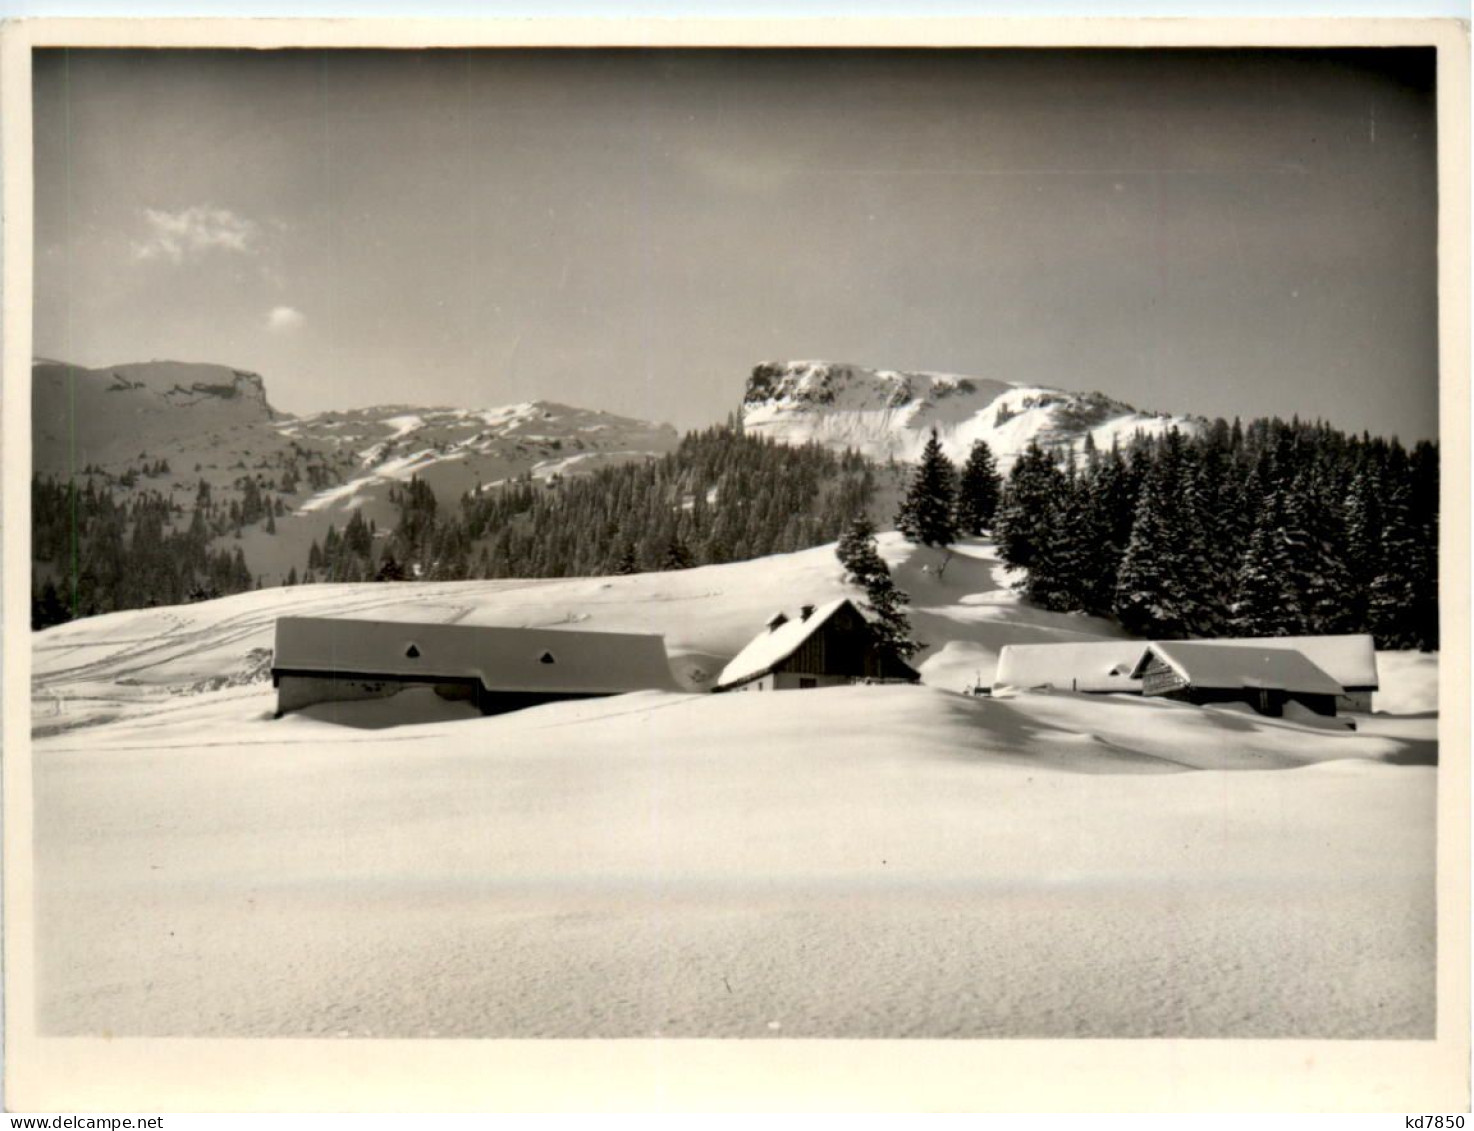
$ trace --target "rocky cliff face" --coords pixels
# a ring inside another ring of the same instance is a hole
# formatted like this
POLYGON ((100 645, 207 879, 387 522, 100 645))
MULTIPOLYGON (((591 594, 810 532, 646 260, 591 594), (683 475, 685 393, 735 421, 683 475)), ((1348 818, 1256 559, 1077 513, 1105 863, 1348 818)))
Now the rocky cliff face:
POLYGON ((1102 449, 1116 440, 1126 442, 1136 432, 1160 433, 1174 426, 1190 431, 1202 425, 1196 418, 1143 412, 1101 393, 1077 393, 1052 387, 1023 385, 975 376, 871 369, 827 360, 759 363, 747 381, 741 417, 747 431, 792 444, 816 442, 829 447, 855 449, 878 460, 914 461, 934 427, 950 459, 964 461, 974 440, 986 441, 1005 470, 1032 440, 1050 448, 1083 448, 1087 435, 1102 449))
POLYGON ((209 448, 208 436, 268 425, 281 416, 269 404, 261 376, 223 366, 162 361, 88 369, 59 362, 39 360, 33 366, 32 423, 36 470, 59 472, 92 464, 106 465, 137 456, 150 448, 177 448, 199 439, 209 448))

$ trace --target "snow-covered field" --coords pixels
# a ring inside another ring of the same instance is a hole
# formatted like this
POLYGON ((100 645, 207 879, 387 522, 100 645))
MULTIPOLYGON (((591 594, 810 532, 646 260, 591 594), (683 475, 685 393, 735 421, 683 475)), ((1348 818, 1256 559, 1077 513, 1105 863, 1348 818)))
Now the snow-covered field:
POLYGON ((1004 642, 1102 638, 1110 625, 1020 607, 1004 589, 989 546, 971 545, 948 563, 887 538, 882 548, 913 597, 926 686, 835 689, 753 697, 644 693, 480 719, 423 693, 272 719, 273 692, 261 679, 274 618, 283 611, 665 632, 682 683, 699 688, 777 609, 845 594, 831 550, 673 573, 589 580, 307 587, 97 618, 35 636, 34 746, 39 1023, 42 1034, 418 1036, 1027 1037, 1426 1037, 1433 1029, 1435 728, 1432 657, 1384 657, 1381 712, 1348 730, 1149 700, 1060 694, 977 700, 956 693, 990 672, 1004 642))

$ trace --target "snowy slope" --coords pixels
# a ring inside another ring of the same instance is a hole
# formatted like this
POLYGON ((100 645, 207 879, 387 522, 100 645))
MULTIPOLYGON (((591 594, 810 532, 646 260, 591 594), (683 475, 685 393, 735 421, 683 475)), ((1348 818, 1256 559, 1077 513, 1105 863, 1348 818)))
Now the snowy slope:
POLYGON ((218 506, 243 498, 243 478, 254 477, 265 496, 281 498, 286 511, 270 535, 258 524, 247 527, 239 541, 227 535, 215 547, 242 548, 251 571, 268 585, 281 584, 292 567, 303 573, 312 541, 322 542, 331 523, 341 530, 355 511, 387 531, 398 519, 388 493, 418 475, 447 506, 467 491, 524 476, 538 480, 592 473, 601 467, 653 459, 675 449, 680 439, 673 427, 542 400, 482 409, 381 406, 292 417, 270 407, 262 377, 223 366, 161 361, 91 370, 40 360, 33 367, 34 466, 38 474, 64 476, 91 467, 120 501, 133 492, 159 492, 178 506, 178 528, 189 527, 200 483, 207 483, 218 506), (131 487, 121 480, 131 471, 136 476, 131 487), (295 487, 289 488, 288 468, 296 473, 295 487), (167 472, 146 470, 166 461, 167 472))
POLYGON ((296 508, 297 517, 335 518, 340 526, 357 509, 381 523, 392 525, 395 512, 386 500, 389 488, 418 476, 443 500, 453 500, 479 485, 492 486, 527 474, 537 480, 592 472, 601 467, 654 458, 675 449, 679 438, 674 428, 541 400, 485 410, 419 409, 392 406, 319 414, 277 424, 278 432, 296 442, 334 445, 353 454, 354 462, 340 483, 303 498, 296 508))
POLYGON ((210 436, 267 426, 280 415, 269 405, 261 376, 219 365, 163 361, 120 365, 90 370, 46 359, 33 363, 32 430, 36 471, 58 473, 90 464, 123 466, 147 451, 152 459, 178 452, 181 441, 189 438, 201 452, 210 451, 210 436))
MULTIPOLYGON (((955 694, 1010 640, 1105 639, 1103 623, 1021 607, 984 542, 950 559, 885 537, 881 549, 913 597, 927 685, 719 696, 650 692, 482 718, 417 691, 387 702, 316 709, 275 721, 267 670, 273 617, 286 612, 663 632, 687 686, 701 686, 778 611, 848 595, 831 549, 665 574, 577 580, 302 587, 79 621, 34 636, 40 1025, 45 1034, 436 1036, 1418 1037, 1433 1031, 1434 718, 1377 715, 1359 733, 1161 701, 1061 694, 982 700, 955 694)), ((1382 672, 1401 703, 1425 704, 1428 666, 1393 663, 1382 672)))
MULTIPOLYGON (((677 673, 690 688, 704 688, 780 608, 797 618, 799 606, 863 595, 845 582, 831 545, 787 555, 680 571, 600 578, 307 586, 256 592, 193 605, 124 612, 72 622, 36 635, 35 674, 37 695, 93 696, 101 711, 120 709, 157 693, 181 694, 213 683, 246 678, 270 646, 277 615, 341 615, 531 627, 571 626, 591 630, 663 633, 677 673)), ((1002 644, 1099 639, 1121 635, 1111 621, 1039 611, 1019 602, 989 542, 975 539, 962 545, 938 574, 944 558, 890 533, 880 537, 881 551, 893 564, 898 582, 910 593, 917 638, 931 645, 917 659, 927 680, 954 691, 971 684, 979 670, 989 680, 1002 644)))
POLYGON ((915 461, 934 426, 947 455, 955 461, 964 461, 974 441, 986 440, 1004 471, 1033 439, 1045 447, 1082 449, 1087 434, 1104 451, 1115 441, 1127 442, 1138 431, 1157 435, 1173 427, 1193 431, 1202 423, 1193 418, 1140 412, 1099 392, 1087 394, 960 375, 868 369, 857 365, 825 361, 793 361, 758 365, 748 383, 741 417, 746 430, 791 444, 814 442, 837 449, 852 448, 879 460, 915 461))

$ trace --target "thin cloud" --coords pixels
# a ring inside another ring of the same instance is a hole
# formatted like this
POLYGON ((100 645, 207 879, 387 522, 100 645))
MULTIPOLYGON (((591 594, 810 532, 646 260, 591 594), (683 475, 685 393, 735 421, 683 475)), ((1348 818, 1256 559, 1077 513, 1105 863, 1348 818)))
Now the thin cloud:
POLYGON ((132 243, 132 255, 136 261, 160 260, 180 264, 215 250, 251 256, 257 254, 260 230, 258 224, 227 209, 198 205, 175 212, 153 209, 144 209, 145 237, 132 243))
POLYGON ((302 326, 306 321, 305 316, 301 311, 289 306, 276 306, 269 311, 267 318, 267 328, 271 331, 277 333, 289 332, 302 326))

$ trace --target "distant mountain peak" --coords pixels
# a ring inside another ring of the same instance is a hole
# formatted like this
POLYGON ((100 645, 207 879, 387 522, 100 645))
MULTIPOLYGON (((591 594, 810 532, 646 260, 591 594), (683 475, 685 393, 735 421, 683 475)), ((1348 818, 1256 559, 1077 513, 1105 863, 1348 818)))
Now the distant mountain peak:
POLYGON ((744 404, 776 403, 826 405, 855 400, 865 404, 881 403, 894 410, 923 399, 941 399, 956 393, 973 394, 982 386, 1001 390, 1015 384, 945 373, 872 369, 848 362, 819 360, 799 360, 784 362, 765 361, 757 365, 748 380, 744 404))
POLYGON ((1045 447, 1080 449, 1088 434, 1098 447, 1108 448, 1114 440, 1127 441, 1136 432, 1161 433, 1172 427, 1194 431, 1202 425, 1197 418, 1144 412, 1100 392, 1078 393, 1058 388, 949 373, 871 369, 847 361, 764 361, 754 368, 745 387, 741 417, 745 430, 792 444, 816 442, 828 447, 852 448, 878 460, 915 460, 933 427, 950 459, 963 461, 975 440, 985 440, 1005 469, 1035 440, 1045 447))

